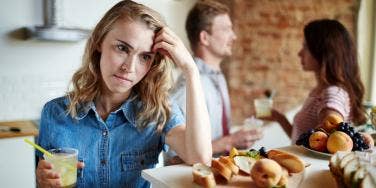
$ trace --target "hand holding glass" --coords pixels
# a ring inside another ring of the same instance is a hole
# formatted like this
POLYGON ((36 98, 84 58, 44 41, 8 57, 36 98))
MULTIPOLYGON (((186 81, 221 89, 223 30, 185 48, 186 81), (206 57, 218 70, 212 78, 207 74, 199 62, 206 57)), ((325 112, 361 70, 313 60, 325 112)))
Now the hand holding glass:
POLYGON ((75 187, 77 179, 77 164, 78 160, 77 158, 78 154, 78 150, 71 148, 61 148, 57 149, 53 149, 48 151, 54 156, 51 157, 44 155, 45 160, 53 164, 53 168, 51 169, 55 172, 60 174, 61 181, 62 183, 61 187, 75 187))

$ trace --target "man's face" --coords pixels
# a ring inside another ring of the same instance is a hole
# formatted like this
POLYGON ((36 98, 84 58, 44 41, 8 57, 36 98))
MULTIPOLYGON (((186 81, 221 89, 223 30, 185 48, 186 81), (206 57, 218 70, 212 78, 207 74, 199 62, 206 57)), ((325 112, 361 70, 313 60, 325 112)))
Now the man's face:
POLYGON ((208 40, 209 42, 208 47, 211 52, 215 55, 222 58, 227 57, 232 55, 232 47, 233 43, 236 38, 236 36, 232 28, 232 23, 230 18, 228 14, 222 14, 220 15, 219 15, 214 18, 208 40))

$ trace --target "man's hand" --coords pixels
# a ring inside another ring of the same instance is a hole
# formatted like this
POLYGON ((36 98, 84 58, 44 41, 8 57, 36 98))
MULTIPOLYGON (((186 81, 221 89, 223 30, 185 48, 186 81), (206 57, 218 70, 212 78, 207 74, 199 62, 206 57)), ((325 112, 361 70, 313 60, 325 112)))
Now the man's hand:
POLYGON ((230 138, 232 147, 235 147, 239 149, 247 149, 251 147, 255 142, 263 137, 262 129, 258 128, 260 129, 249 129, 251 130, 242 129, 230 135, 230 138))

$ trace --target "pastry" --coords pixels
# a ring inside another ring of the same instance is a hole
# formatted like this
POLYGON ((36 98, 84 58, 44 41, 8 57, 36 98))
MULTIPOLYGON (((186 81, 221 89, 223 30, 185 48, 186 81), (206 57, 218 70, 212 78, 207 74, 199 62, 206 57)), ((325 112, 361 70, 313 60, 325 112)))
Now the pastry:
POLYGON ((197 163, 193 165, 193 169, 192 173, 193 177, 193 181, 197 184, 202 186, 206 188, 212 188, 216 186, 216 182, 215 181, 214 176, 210 168, 204 164, 200 163, 197 163))
POLYGON ((285 151, 273 149, 267 152, 267 155, 269 159, 273 159, 274 160, 283 167, 287 169, 289 173, 298 173, 303 171, 305 167, 305 165, 303 161, 297 156, 291 153, 285 151))
POLYGON ((222 177, 228 182, 231 178, 232 176, 232 172, 230 168, 229 168, 224 164, 217 159, 212 159, 211 167, 214 172, 218 174, 222 177))

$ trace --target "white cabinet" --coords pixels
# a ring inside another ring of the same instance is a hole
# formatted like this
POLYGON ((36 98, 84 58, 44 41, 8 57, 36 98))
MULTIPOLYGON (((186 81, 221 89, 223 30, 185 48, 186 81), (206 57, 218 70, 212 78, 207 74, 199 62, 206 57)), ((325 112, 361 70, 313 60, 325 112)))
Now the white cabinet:
MULTIPOLYGON (((21 133, 14 133, 11 137, 9 134, 5 134, 4 131, 0 132, 0 187, 19 188, 36 188, 35 177, 35 151, 31 146, 24 142, 25 137, 26 138, 34 142, 34 137, 37 132, 34 127, 35 131, 27 132, 25 128, 22 124, 20 128, 21 129, 21 133)), ((0 123, 0 128, 2 127, 3 123, 0 123)))

